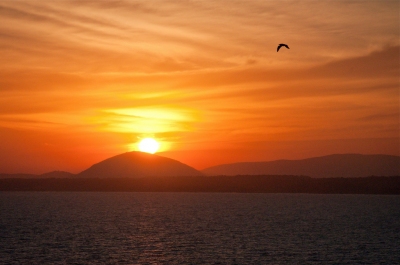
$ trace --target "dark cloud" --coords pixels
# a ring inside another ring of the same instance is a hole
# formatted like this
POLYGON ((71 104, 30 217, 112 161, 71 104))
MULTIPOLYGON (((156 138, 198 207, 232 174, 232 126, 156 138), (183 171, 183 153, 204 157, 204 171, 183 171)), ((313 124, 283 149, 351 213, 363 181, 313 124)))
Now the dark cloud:
POLYGON ((373 52, 367 55, 363 56, 345 59, 325 64, 325 65, 312 68, 311 71, 317 77, 340 78, 370 78, 383 76, 384 77, 395 77, 400 75, 400 46, 389 46, 381 50, 373 52))
POLYGON ((377 113, 372 115, 364 116, 358 119, 361 121, 365 121, 367 122, 378 121, 392 120, 396 121, 396 119, 399 126, 400 124, 400 114, 399 112, 395 113, 391 112, 393 113, 377 113))

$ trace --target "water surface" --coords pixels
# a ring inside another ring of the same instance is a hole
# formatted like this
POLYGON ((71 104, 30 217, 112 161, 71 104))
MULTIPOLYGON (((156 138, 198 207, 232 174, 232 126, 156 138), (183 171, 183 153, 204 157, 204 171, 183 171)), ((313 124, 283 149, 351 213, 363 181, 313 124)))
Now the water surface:
POLYGON ((257 194, 203 193, 138 193, 64 192, 56 193, 48 192, 18 193, 0 193, 0 264, 297 264, 396 264, 400 258, 399 244, 400 240, 400 196, 362 195, 257 194))

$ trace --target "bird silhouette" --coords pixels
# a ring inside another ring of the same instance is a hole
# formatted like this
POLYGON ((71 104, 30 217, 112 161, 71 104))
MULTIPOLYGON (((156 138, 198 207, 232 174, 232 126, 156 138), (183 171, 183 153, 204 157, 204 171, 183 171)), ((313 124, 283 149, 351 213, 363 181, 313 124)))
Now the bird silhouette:
POLYGON ((277 48, 277 53, 279 51, 281 47, 287 47, 285 48, 290 49, 288 45, 286 44, 279 44, 277 48))

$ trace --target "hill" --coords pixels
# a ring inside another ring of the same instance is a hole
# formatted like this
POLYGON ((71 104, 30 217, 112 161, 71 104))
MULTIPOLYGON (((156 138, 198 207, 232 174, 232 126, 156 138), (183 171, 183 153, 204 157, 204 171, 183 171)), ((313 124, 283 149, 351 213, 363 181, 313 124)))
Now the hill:
POLYGON ((75 176, 75 175, 69 172, 61 171, 54 171, 46 173, 45 173, 38 176, 36 177, 41 178, 69 178, 75 176))
POLYGON ((0 179, 11 178, 31 179, 52 178, 70 178, 76 176, 72 173, 71 173, 63 171, 53 171, 51 172, 50 172, 38 175, 39 174, 22 174, 24 173, 16 174, 0 174, 0 179))
POLYGON ((348 178, 374 176, 396 176, 400 175, 400 156, 382 155, 341 154, 335 154, 321 157, 317 157, 299 160, 281 160, 265 162, 244 162, 229 164, 219 165, 207 168, 201 171, 206 175, 225 175, 229 176, 238 175, 302 175, 317 178, 348 178))
POLYGON ((168 158, 152 154, 149 154, 141 152, 130 152, 122 154, 107 159, 96 164, 75 176, 79 178, 136 178, 154 176, 158 177, 171 176, 202 176, 203 174, 195 169, 178 161, 168 158))

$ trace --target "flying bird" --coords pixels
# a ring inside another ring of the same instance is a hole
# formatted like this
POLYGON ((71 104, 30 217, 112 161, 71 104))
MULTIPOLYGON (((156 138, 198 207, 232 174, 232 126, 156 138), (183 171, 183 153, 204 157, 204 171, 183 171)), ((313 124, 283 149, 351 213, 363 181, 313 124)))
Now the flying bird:
POLYGON ((285 48, 290 49, 288 45, 286 44, 279 44, 277 48, 277 53, 279 51, 281 47, 287 47, 285 48))

